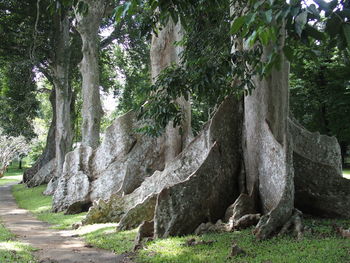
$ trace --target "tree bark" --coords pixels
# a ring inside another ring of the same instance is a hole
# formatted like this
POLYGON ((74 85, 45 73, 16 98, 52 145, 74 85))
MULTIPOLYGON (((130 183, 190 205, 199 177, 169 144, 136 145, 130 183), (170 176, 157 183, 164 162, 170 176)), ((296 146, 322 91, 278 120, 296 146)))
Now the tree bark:
MULTIPOLYGON (((292 214, 294 204, 294 188, 293 177, 292 154, 289 140, 287 123, 288 113, 288 82, 289 64, 281 53, 282 59, 281 71, 274 70, 268 78, 262 81, 255 80, 256 87, 252 94, 245 98, 245 121, 244 128, 245 132, 243 145, 245 145, 244 152, 244 156, 246 171, 246 180, 248 193, 259 201, 260 208, 265 215, 261 219, 256 229, 256 236, 260 239, 264 239, 268 237, 277 229, 283 226, 292 214)), ((269 50, 266 50, 266 56, 269 50)))
POLYGON ((81 37, 83 45, 82 48, 83 58, 80 64, 80 70, 82 77, 82 84, 83 104, 82 115, 83 119, 82 128, 82 145, 89 146, 95 149, 99 144, 100 123, 103 112, 101 104, 99 88, 99 72, 98 68, 99 52, 99 43, 98 32, 105 10, 108 1, 104 0, 92 1, 94 0, 84 0, 83 2, 88 6, 88 10, 86 14, 81 14, 76 11, 77 29, 81 37))
POLYGON ((71 109, 72 91, 69 80, 70 60, 71 53, 70 44, 70 35, 69 37, 70 24, 68 14, 66 14, 61 17, 57 17, 57 29, 58 27, 56 38, 57 43, 56 52, 56 64, 53 70, 55 76, 54 79, 54 84, 56 92, 56 165, 56 178, 60 177, 63 167, 65 155, 71 149, 73 136, 71 118, 71 109))
MULTIPOLYGON (((179 21, 176 25, 170 18, 167 24, 157 35, 153 34, 152 39, 150 55, 151 61, 151 72, 152 82, 155 83, 159 74, 166 68, 174 64, 181 64, 180 55, 183 49, 181 46, 174 45, 174 42, 181 40, 183 35, 182 28, 179 21)), ((175 101, 181 107, 184 120, 181 125, 182 135, 180 132, 180 127, 173 127, 173 122, 169 123, 166 128, 164 140, 165 148, 165 165, 169 164, 185 147, 190 141, 192 137, 191 126, 191 107, 189 101, 186 101, 182 96, 175 101)))
POLYGON ((54 44, 55 42, 54 59, 50 66, 53 74, 52 79, 54 85, 56 97, 56 106, 55 110, 56 116, 56 128, 55 135, 56 149, 55 156, 56 160, 54 165, 50 167, 48 177, 54 170, 54 174, 51 179, 45 192, 48 195, 52 195, 57 187, 57 182, 62 173, 65 156, 71 149, 72 144, 73 134, 71 119, 71 108, 72 92, 70 84, 70 69, 71 55, 70 32, 70 27, 69 14, 67 10, 61 10, 60 14, 56 13, 53 19, 55 29, 54 44))

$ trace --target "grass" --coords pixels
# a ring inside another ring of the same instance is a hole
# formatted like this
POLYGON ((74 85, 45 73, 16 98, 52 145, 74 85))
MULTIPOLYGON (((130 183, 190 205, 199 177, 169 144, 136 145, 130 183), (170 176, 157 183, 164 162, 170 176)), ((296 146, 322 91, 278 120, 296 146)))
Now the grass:
POLYGON ((4 177, 0 178, 0 185, 5 185, 11 183, 18 182, 21 180, 20 177, 23 173, 23 170, 19 170, 18 167, 19 166, 10 166, 7 171, 4 175, 4 177))
POLYGON ((5 174, 6 177, 17 176, 21 176, 23 173, 24 169, 18 169, 18 166, 16 165, 12 165, 10 166, 9 166, 5 174))
MULTIPOLYGON (((52 200, 52 196, 45 196, 41 193, 46 189, 46 185, 33 188, 27 188, 23 185, 15 185, 12 189, 13 194, 19 207, 31 211, 39 220, 53 224, 55 229, 70 229, 72 224, 79 222, 82 220, 86 213, 82 213, 75 215, 66 215, 62 213, 51 213, 52 200)), ((111 250, 119 254, 129 251, 132 249, 137 230, 117 232, 115 226, 111 226, 100 224, 99 225, 83 227, 81 236, 85 239, 86 242, 96 247, 111 250), (83 230, 91 227, 91 231, 83 230), (101 228, 97 230, 96 228, 101 228)))
POLYGON ((33 256, 32 257, 33 248, 29 246, 14 240, 15 236, 0 223, 0 262, 3 263, 12 263, 16 262, 21 263, 33 263, 37 262, 33 256))
POLYGON ((106 227, 101 229, 94 231, 84 235, 82 235, 87 243, 97 247, 113 251, 117 254, 120 254, 128 252, 132 250, 137 232, 137 229, 128 231, 123 231, 117 232, 115 227, 106 227))
POLYGON ((343 176, 349 179, 350 179, 350 169, 349 168, 347 169, 343 169, 343 176))
POLYGON ((52 201, 52 196, 45 196, 41 193, 46 189, 46 185, 39 186, 34 188, 27 188, 22 184, 13 186, 12 191, 13 194, 19 207, 28 210, 34 214, 39 220, 52 224, 54 229, 66 229, 70 228, 72 224, 78 222, 82 220, 86 213, 82 213, 74 215, 64 215, 64 213, 51 213, 52 201))
MULTIPOLYGON (((320 262, 334 263, 341 262, 350 262, 350 240, 339 237, 334 231, 332 227, 333 221, 327 220, 313 220, 309 219, 304 222, 312 231, 306 232, 303 239, 299 241, 291 236, 278 237, 265 241, 257 242, 251 233, 251 229, 229 233, 219 234, 206 234, 201 237, 195 236, 177 237, 157 240, 148 243, 147 249, 141 250, 138 256, 138 262, 157 263, 163 262, 172 263, 196 263, 251 262, 295 263, 298 262, 313 263, 320 262), (230 249, 233 242, 236 242, 248 255, 229 258, 230 249), (196 238, 197 240, 214 241, 212 245, 200 245, 188 247, 185 241, 191 238, 196 238)), ((339 221, 336 222, 349 227, 349 221, 339 221)))
POLYGON ((16 182, 19 182, 19 180, 14 179, 10 179, 4 178, 6 179, 1 178, 0 181, 0 185, 5 185, 16 182))

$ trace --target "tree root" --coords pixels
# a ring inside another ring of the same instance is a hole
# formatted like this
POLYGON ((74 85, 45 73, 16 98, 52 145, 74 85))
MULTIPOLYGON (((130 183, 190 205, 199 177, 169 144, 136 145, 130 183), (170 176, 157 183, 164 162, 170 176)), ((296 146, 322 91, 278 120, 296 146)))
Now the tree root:
MULTIPOLYGON (((253 232, 258 240, 263 240, 269 238, 272 234, 276 233, 276 231, 278 224, 276 217, 273 211, 262 217, 253 232)), ((298 239, 301 239, 303 235, 303 226, 301 218, 302 212, 296 209, 294 209, 292 214, 289 218, 283 225, 278 235, 286 234, 289 230, 293 230, 298 239)))
POLYGON ((284 225, 280 231, 278 235, 279 236, 286 234, 288 231, 292 229, 293 232, 296 236, 299 241, 303 236, 303 233, 304 227, 302 223, 302 212, 295 208, 291 217, 284 225))
POLYGON ((150 222, 147 221, 143 221, 139 227, 138 233, 134 241, 134 246, 133 250, 134 252, 142 248, 144 244, 144 243, 153 238, 154 232, 154 221, 150 221, 150 222))

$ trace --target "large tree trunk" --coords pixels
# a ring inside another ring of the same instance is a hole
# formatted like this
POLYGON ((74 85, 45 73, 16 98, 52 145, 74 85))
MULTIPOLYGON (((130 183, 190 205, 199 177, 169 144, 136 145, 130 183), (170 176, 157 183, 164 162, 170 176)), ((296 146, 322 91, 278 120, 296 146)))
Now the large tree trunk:
MULTIPOLYGON (((151 61, 151 70, 152 82, 155 83, 159 74, 166 68, 174 64, 180 64, 181 60, 180 58, 183 47, 174 45, 174 43, 181 40, 183 36, 182 28, 179 21, 176 25, 170 18, 166 25, 157 35, 153 34, 152 39, 150 55, 151 61)), ((189 142, 192 137, 191 128, 191 109, 189 101, 186 101, 182 96, 175 101, 181 107, 184 120, 181 125, 182 133, 179 132, 180 127, 173 127, 173 122, 171 122, 167 125, 164 137, 165 155, 165 162, 167 166, 185 147, 189 142)))
POLYGON ((83 58, 80 64, 80 70, 82 77, 82 84, 83 104, 82 115, 83 119, 82 128, 82 144, 93 148, 94 149, 99 145, 100 121, 103 113, 100 99, 99 84, 99 67, 98 63, 99 57, 99 41, 98 32, 104 14, 107 1, 103 0, 94 1, 92 0, 84 0, 83 2, 88 6, 88 10, 86 14, 76 13, 77 25, 77 29, 80 34, 82 41, 82 50, 83 58))
POLYGON ((280 71, 274 70, 270 76, 262 81, 255 81, 256 87, 252 94, 245 98, 244 146, 244 156, 246 171, 246 180, 248 193, 259 201, 260 208, 265 215, 260 221, 256 230, 256 234, 258 238, 263 239, 269 236, 280 227, 282 227, 291 216, 294 205, 294 188, 293 177, 292 154, 288 133, 287 119, 288 115, 288 81, 289 65, 282 54, 282 63, 280 71))
MULTIPOLYGON (((56 121, 56 109, 55 105, 56 105, 55 91, 54 88, 51 92, 50 97, 50 101, 52 109, 52 118, 49 130, 47 135, 46 144, 45 148, 42 154, 38 159, 33 166, 25 171, 23 175, 23 183, 27 183, 33 179, 37 173, 51 161, 55 158, 56 147, 55 143, 56 121)), ((34 185, 37 186, 37 184, 34 185)))
POLYGON ((68 13, 63 10, 61 15, 56 14, 54 18, 54 25, 56 30, 55 41, 56 45, 55 50, 55 60, 52 66, 53 78, 53 82, 56 93, 56 131, 55 135, 56 149, 56 158, 54 175, 51 179, 45 192, 45 194, 49 195, 53 194, 57 186, 57 179, 61 176, 64 162, 65 156, 71 148, 73 135, 71 117, 71 108, 72 92, 69 77, 71 51, 70 40, 70 23, 68 13))
MULTIPOLYGON (((107 130, 105 140, 94 150, 91 144, 84 144, 80 147, 66 156, 65 169, 54 196, 53 211, 67 210, 68 213, 74 213, 84 210, 90 204, 100 198, 107 201, 112 195, 121 196, 133 192, 146 178, 151 176, 156 170, 164 170, 165 159, 169 165, 186 145, 191 129, 190 108, 188 103, 181 97, 177 102, 182 105, 185 115, 185 120, 182 128, 184 132, 180 135, 178 127, 174 128, 171 123, 166 129, 166 135, 157 139, 148 137, 144 135, 136 134, 133 130, 139 126, 132 111, 118 118, 107 130)), ((179 48, 174 46, 174 42, 181 39, 181 27, 170 21, 166 27, 157 36, 153 36, 151 56, 153 83, 161 71, 173 63, 180 63, 179 54, 179 48)), ((97 45, 97 31, 100 20, 93 15, 95 11, 80 18, 79 31, 82 36, 86 53, 81 64, 82 75, 84 72, 87 83, 91 77, 91 70, 95 70, 95 80, 98 80, 97 69, 84 64, 94 59, 93 63, 97 63, 97 52, 91 59, 91 48, 97 45), (89 19, 94 19, 94 26, 87 24, 89 19), (92 39, 94 33, 96 39, 92 39)), ((98 94, 92 95, 94 91, 99 91, 92 85, 83 87, 88 93, 86 106, 90 103, 88 99, 98 98, 98 94)), ((108 219, 99 217, 95 221, 108 219)), ((101 8, 98 15, 104 14, 101 8)), ((98 8, 93 6, 91 10, 98 8)), ((92 138, 88 135, 87 139, 92 138)))
POLYGON ((54 81, 56 93, 56 119, 57 117, 56 126, 56 160, 57 166, 56 171, 57 177, 60 177, 62 172, 65 155, 71 149, 73 134, 72 130, 71 111, 72 90, 70 84, 69 78, 70 62, 70 55, 71 55, 69 30, 70 30, 69 17, 66 15, 61 22, 61 29, 57 37, 58 43, 56 54, 57 58, 57 63, 54 70, 55 76, 54 81))

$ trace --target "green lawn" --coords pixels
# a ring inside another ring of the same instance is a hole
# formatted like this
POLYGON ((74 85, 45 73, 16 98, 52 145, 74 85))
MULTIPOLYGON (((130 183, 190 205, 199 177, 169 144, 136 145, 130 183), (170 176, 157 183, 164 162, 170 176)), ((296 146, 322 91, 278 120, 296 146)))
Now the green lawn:
POLYGON ((350 179, 350 169, 343 169, 343 176, 349 179, 350 179))
POLYGON ((13 164, 15 165, 10 166, 4 176, 5 177, 0 178, 0 185, 5 185, 11 183, 13 183, 21 181, 23 173, 23 168, 22 170, 18 169, 18 165, 17 164, 13 164))
POLYGON ((24 169, 18 169, 18 165, 16 164, 12 164, 14 165, 9 166, 6 173, 5 174, 6 177, 17 176, 21 176, 23 173, 24 169))
POLYGON ((21 243, 14 240, 15 236, 10 232, 0 223, 0 262, 3 263, 33 263, 37 262, 30 252, 34 252, 34 249, 27 245, 21 243))
MULTIPOLYGON (((138 262, 157 263, 165 262, 170 263, 180 263, 184 262, 193 263, 201 263, 206 262, 211 263, 234 262, 255 262, 292 263, 303 262, 308 263, 325 262, 329 263, 346 262, 350 262, 350 240, 339 237, 333 230, 332 225, 333 221, 309 219, 304 223, 313 230, 306 232, 303 239, 299 241, 291 236, 278 237, 265 241, 256 241, 251 233, 251 229, 222 234, 206 234, 201 237, 195 236, 177 237, 165 239, 161 239, 148 243, 148 247, 139 253, 138 258, 138 262), (244 256, 229 258, 231 243, 236 242, 247 254, 244 256), (194 238, 198 240, 213 241, 213 245, 200 245, 188 247, 185 242, 190 238, 194 238)), ((349 227, 350 221, 339 221, 338 219, 337 223, 349 227)))
POLYGON ((53 225, 53 228, 60 229, 65 229, 70 228, 72 224, 78 222, 82 220, 86 213, 82 213, 74 215, 64 215, 64 213, 51 213, 52 201, 52 196, 45 196, 41 193, 46 189, 46 185, 41 186, 33 188, 28 188, 22 184, 20 185, 15 185, 12 189, 13 194, 16 200, 19 207, 28 210, 34 214, 39 220, 47 222, 53 225))

